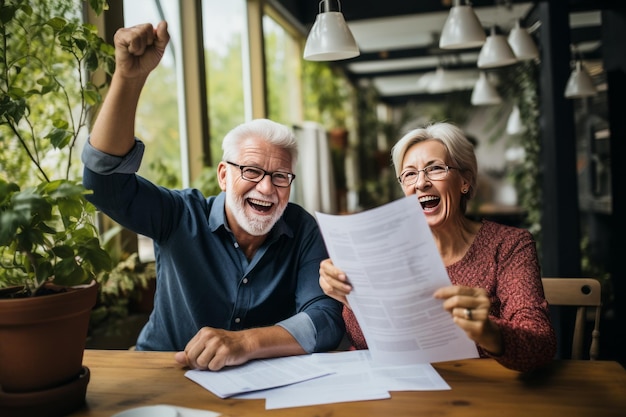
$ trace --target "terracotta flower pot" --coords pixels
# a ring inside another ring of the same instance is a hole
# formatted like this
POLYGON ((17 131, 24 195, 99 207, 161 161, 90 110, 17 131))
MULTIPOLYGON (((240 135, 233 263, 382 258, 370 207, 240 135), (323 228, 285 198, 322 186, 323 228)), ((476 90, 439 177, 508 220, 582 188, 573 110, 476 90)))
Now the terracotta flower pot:
POLYGON ((72 288, 63 293, 19 299, 0 299, 0 391, 4 393, 29 393, 48 390, 72 383, 84 373, 82 362, 86 341, 91 310, 96 303, 98 285, 94 282, 88 286, 72 288))

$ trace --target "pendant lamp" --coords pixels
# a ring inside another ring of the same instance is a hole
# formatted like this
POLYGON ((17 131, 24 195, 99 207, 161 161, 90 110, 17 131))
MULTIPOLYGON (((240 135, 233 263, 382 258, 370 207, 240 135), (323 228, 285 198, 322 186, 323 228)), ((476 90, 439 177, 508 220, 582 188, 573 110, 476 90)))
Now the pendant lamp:
POLYGON ((590 76, 582 65, 582 61, 578 60, 575 67, 568 80, 565 91, 565 98, 580 98, 595 95, 597 91, 590 76))
POLYGON ((319 4, 319 13, 307 38, 304 50, 304 59, 311 61, 328 61, 341 60, 355 57, 361 54, 355 40, 341 12, 341 4, 338 0, 339 11, 330 11, 330 0, 322 0, 319 4), (322 12, 322 4, 325 11, 322 12))
POLYGON ((482 46, 485 42, 485 30, 476 15, 473 9, 470 5, 462 5, 460 0, 454 0, 454 5, 451 9, 443 27, 439 43, 439 47, 443 49, 457 49, 472 48, 482 46))
POLYGON ((519 108, 516 103, 513 108, 511 113, 507 121, 506 130, 507 134, 514 135, 523 133, 527 130, 522 121, 519 108))
POLYGON ((485 72, 481 71, 478 79, 476 83, 472 92, 471 99, 471 103, 476 106, 481 105, 493 105, 502 103, 502 99, 497 91, 489 81, 486 76, 485 72))
POLYGON ((432 79, 427 88, 427 91, 432 94, 441 93, 451 91, 451 81, 448 72, 443 67, 439 66, 436 70, 434 75, 432 79))
POLYGON ((517 20, 514 27, 510 32, 508 38, 508 43, 514 53, 515 57, 519 60, 531 60, 539 58, 538 48, 530 35, 526 29, 520 26, 519 20, 517 20))
POLYGON ((477 64, 480 69, 500 67, 510 65, 516 63, 517 59, 513 51, 509 45, 505 36, 496 32, 495 26, 492 26, 490 34, 487 38, 479 54, 477 64))

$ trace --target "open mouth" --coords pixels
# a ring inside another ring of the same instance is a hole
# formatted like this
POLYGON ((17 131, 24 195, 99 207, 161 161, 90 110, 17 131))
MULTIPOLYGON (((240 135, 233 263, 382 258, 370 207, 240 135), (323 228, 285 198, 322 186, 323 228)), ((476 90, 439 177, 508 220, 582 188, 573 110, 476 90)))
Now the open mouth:
POLYGON ((437 207, 440 202, 440 198, 435 196, 425 196, 419 198, 419 201, 424 211, 431 211, 435 208, 437 207))
POLYGON ((254 199, 248 198, 250 199, 247 199, 248 204, 255 210, 264 213, 269 212, 273 205, 273 203, 265 201, 254 199))

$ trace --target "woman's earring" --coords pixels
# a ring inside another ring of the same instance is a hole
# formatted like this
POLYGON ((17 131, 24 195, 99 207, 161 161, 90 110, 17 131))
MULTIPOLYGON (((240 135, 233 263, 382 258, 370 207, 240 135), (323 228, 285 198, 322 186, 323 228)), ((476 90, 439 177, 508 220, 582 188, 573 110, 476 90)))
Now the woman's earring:
POLYGON ((462 193, 465 194, 467 194, 468 190, 469 189, 465 188, 463 190, 462 188, 462 193))

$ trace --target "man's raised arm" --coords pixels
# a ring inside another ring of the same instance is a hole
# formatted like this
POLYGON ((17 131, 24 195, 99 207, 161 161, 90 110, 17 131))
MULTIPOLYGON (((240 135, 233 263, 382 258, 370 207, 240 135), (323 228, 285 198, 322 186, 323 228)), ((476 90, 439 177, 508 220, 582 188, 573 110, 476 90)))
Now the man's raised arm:
POLYGON ((151 24, 143 24, 117 30, 114 37, 116 68, 112 78, 110 88, 104 101, 90 135, 90 142, 93 147, 103 152, 113 155, 122 156, 128 153, 135 144, 134 135, 134 127, 136 110, 141 91, 150 72, 159 64, 170 38, 167 29, 167 23, 162 20, 155 29, 151 24))

